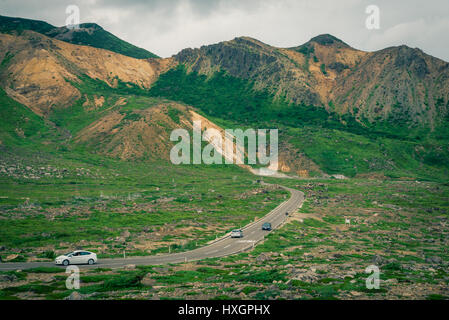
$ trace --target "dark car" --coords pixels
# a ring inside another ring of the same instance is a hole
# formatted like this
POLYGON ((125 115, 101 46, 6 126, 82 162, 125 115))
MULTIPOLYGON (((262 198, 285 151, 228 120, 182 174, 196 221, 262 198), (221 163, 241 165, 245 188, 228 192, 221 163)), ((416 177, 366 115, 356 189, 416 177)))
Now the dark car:
POLYGON ((271 223, 267 223, 269 222, 265 223, 262 225, 262 230, 271 231, 272 229, 271 223))

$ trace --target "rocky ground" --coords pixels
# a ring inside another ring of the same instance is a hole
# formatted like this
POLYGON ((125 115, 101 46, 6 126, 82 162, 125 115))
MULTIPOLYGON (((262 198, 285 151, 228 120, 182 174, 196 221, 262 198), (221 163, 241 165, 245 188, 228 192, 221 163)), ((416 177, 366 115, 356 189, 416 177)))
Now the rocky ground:
POLYGON ((204 299, 449 299, 449 266, 447 218, 447 186, 428 182, 367 180, 348 180, 294 181, 285 182, 306 192, 307 200, 303 207, 279 230, 272 233, 252 251, 229 257, 175 265, 146 267, 130 265, 120 270, 101 270, 81 271, 81 289, 75 291, 65 289, 66 274, 52 270, 37 270, 5 273, 1 275, 1 291, 4 298, 13 297, 43 299, 204 299), (371 266, 379 267, 379 288, 367 288, 367 279, 371 274, 366 269, 371 266))

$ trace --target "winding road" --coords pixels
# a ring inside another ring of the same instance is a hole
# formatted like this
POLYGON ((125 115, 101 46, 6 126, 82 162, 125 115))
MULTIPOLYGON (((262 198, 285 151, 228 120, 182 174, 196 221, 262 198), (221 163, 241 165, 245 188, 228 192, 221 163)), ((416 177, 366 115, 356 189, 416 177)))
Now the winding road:
MULTIPOLYGON (((121 268, 130 265, 159 265, 171 263, 177 263, 200 260, 207 258, 214 258, 227 256, 248 250, 252 248, 266 236, 270 232, 262 230, 262 224, 266 222, 270 222, 274 230, 283 224, 287 218, 286 212, 290 213, 296 211, 301 205, 304 200, 304 193, 298 190, 280 186, 291 193, 291 197, 278 206, 262 218, 243 227, 244 238, 231 238, 229 234, 203 247, 189 251, 177 253, 149 256, 122 258, 99 259, 98 263, 94 265, 77 265, 81 268, 121 268)), ((0 263, 0 271, 22 270, 39 267, 53 267, 56 265, 51 262, 30 262, 26 263, 0 263)))

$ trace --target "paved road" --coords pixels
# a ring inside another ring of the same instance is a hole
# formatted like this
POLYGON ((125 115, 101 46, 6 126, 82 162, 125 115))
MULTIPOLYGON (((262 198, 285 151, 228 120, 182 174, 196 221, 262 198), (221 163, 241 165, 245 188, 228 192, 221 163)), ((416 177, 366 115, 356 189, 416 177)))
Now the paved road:
MULTIPOLYGON (((262 240, 269 232, 261 229, 263 223, 267 222, 271 223, 273 229, 279 227, 287 218, 286 212, 292 213, 301 205, 304 200, 304 193, 298 190, 282 187, 291 193, 291 197, 262 218, 254 222, 249 224, 243 228, 244 238, 232 238, 228 235, 206 246, 186 252, 151 256, 122 258, 100 259, 97 264, 92 266, 84 265, 78 265, 82 268, 119 268, 130 264, 139 265, 157 265, 199 260, 207 258, 216 258, 230 255, 245 251, 252 248, 258 242, 262 240)), ((39 267, 54 267, 55 265, 50 262, 31 262, 29 263, 0 263, 0 271, 15 270, 21 270, 39 267)))

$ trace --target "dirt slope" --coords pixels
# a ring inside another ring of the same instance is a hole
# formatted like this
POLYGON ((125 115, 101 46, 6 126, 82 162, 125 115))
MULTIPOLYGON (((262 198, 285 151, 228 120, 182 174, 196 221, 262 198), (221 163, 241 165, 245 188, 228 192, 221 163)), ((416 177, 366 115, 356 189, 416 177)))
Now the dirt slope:
POLYGON ((172 59, 136 59, 102 49, 93 48, 88 46, 80 46, 49 38, 41 34, 30 31, 25 31, 20 35, 12 35, 0 33, 0 61, 2 61, 0 69, 0 84, 11 97, 24 104, 38 114, 45 115, 55 106, 64 107, 71 104, 80 97, 80 93, 70 82, 77 82, 80 75, 86 75, 94 79, 102 80, 112 86, 116 86, 118 80, 135 84, 143 88, 148 88, 157 78, 160 73, 166 70, 175 63, 172 59))

